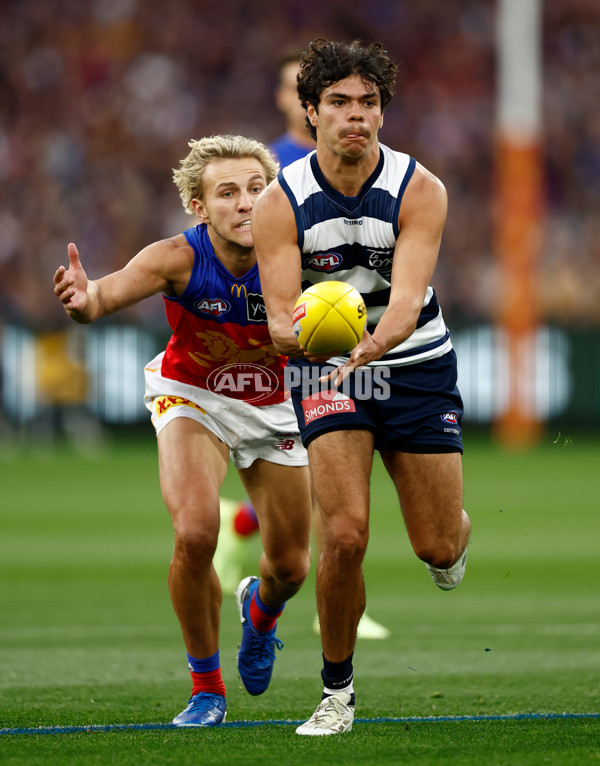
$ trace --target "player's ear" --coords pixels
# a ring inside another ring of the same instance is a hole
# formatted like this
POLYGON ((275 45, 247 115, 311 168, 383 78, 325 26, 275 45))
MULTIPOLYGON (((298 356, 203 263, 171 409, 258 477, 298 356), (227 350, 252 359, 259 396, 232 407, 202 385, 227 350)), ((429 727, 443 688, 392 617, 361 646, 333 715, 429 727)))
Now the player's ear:
POLYGON ((204 205, 202 201, 198 199, 194 198, 192 201, 192 205, 195 213, 197 217, 201 223, 209 223, 209 218, 204 205))
POLYGON ((307 118, 312 126, 316 128, 318 125, 318 113, 314 105, 307 101, 307 107, 306 114, 307 118))

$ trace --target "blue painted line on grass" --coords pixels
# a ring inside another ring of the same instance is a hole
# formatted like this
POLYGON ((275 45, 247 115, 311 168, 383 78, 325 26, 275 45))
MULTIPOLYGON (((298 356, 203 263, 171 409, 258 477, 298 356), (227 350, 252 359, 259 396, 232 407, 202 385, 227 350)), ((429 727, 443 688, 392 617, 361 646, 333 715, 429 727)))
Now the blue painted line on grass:
MULTIPOLYGON (((519 713, 517 714, 486 715, 432 716, 424 716, 365 718, 355 719, 355 723, 365 724, 388 723, 421 723, 501 721, 513 721, 593 719, 600 719, 600 713, 519 713)), ((38 735, 127 731, 174 730, 184 728, 175 726, 170 723, 149 723, 145 724, 118 724, 79 726, 65 726, 1 728, 0 735, 21 735, 34 734, 38 735)), ((252 728, 266 725, 287 726, 299 726, 304 720, 259 720, 255 721, 243 720, 221 723, 218 728, 252 728)))

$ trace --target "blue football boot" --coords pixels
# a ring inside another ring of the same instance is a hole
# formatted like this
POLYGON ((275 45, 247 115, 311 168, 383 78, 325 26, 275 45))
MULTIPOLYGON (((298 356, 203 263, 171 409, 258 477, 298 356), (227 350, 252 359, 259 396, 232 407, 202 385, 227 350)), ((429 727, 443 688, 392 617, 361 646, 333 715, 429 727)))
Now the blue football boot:
POLYGON ((259 632, 253 626, 250 619, 249 608, 252 595, 259 586, 260 580, 253 576, 244 579, 239 584, 235 594, 242 624, 242 639, 237 658, 238 671, 244 687, 252 695, 261 695, 267 688, 271 679, 275 657, 275 648, 281 650, 284 643, 275 637, 275 628, 267 632, 259 632))
POLYGON ((226 715, 226 698, 221 695, 203 692, 199 692, 191 697, 186 708, 178 715, 174 718, 172 722, 175 726, 182 727, 202 727, 215 726, 225 721, 226 715))

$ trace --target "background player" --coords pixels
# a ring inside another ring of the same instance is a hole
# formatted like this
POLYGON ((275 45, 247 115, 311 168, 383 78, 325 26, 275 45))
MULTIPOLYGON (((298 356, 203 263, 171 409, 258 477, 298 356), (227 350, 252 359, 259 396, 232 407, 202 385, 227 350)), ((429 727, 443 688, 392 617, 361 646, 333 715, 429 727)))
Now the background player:
POLYGON ((369 483, 374 449, 378 449, 397 490, 409 538, 417 555, 425 562, 435 583, 445 590, 457 586, 463 577, 471 522, 463 509, 461 420, 462 402, 456 384, 456 357, 430 281, 437 259, 447 208, 446 192, 439 180, 405 154, 389 150, 377 142, 385 108, 392 96, 397 71, 381 44, 336 43, 321 39, 312 42, 303 58, 297 88, 317 145, 316 153, 287 166, 256 202, 252 225, 271 335, 278 349, 289 356, 299 375, 311 365, 293 332, 292 310, 302 286, 326 279, 343 279, 363 293, 368 309, 368 332, 330 378, 335 387, 348 378, 351 394, 335 393, 336 398, 345 399, 347 412, 307 420, 305 414, 322 392, 300 385, 291 391, 304 444, 308 447, 313 483, 322 512, 323 546, 317 569, 317 599, 323 651, 323 698, 310 720, 298 728, 299 735, 328 735, 351 730, 354 713, 353 658, 357 624, 366 604, 362 567, 369 531, 369 483), (370 364, 388 370, 389 397, 353 398, 354 370, 370 364), (323 271, 321 254, 336 254, 327 260, 329 271, 323 271))
POLYGON ((178 235, 146 246, 122 269, 95 281, 88 280, 74 244, 68 245, 69 269, 60 266, 54 277, 55 291, 69 316, 80 324, 92 322, 161 292, 172 333, 167 349, 146 366, 146 400, 157 434, 161 491, 173 522, 175 541, 169 576, 170 595, 183 632, 193 684, 192 696, 185 710, 173 720, 180 726, 213 726, 225 719, 226 703, 218 647, 222 589, 212 564, 219 528, 219 490, 232 459, 259 518, 264 552, 260 561, 260 578, 245 578, 236 593, 244 630, 237 665, 247 691, 259 695, 269 686, 275 650, 281 643, 275 636, 276 621, 287 599, 295 594, 309 572, 310 492, 306 453, 299 440, 295 413, 281 383, 285 361, 275 350, 268 335, 249 220, 255 200, 276 174, 278 166, 264 145, 239 136, 216 136, 190 142, 191 151, 173 175, 186 211, 196 217, 196 225, 178 235), (231 377, 239 368, 243 385, 226 386, 229 377, 219 377, 224 368, 231 377), (264 370, 264 376, 257 382, 247 370, 264 370), (283 449, 281 433, 287 434, 283 449))
POLYGON ((278 84, 274 94, 276 106, 285 118, 285 132, 269 146, 279 160, 281 167, 285 167, 295 160, 300 159, 316 148, 316 144, 306 125, 306 116, 298 97, 297 84, 297 77, 300 70, 300 63, 301 51, 291 50, 278 59, 278 84))

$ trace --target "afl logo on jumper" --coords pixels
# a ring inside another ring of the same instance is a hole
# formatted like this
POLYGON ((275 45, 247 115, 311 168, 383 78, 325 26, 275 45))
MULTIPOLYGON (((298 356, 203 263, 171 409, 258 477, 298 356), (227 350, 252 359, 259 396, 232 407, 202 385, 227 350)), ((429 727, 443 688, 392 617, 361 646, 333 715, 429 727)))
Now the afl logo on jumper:
POLYGON ((319 271, 330 272, 340 267, 343 261, 342 256, 336 253, 326 253, 324 254, 316 254, 305 260, 305 268, 308 268, 319 271))
POLYGON ((219 316, 229 311, 230 309, 230 304, 226 301, 220 298, 213 298, 209 299, 205 298, 193 304, 197 311, 214 316, 219 316))

